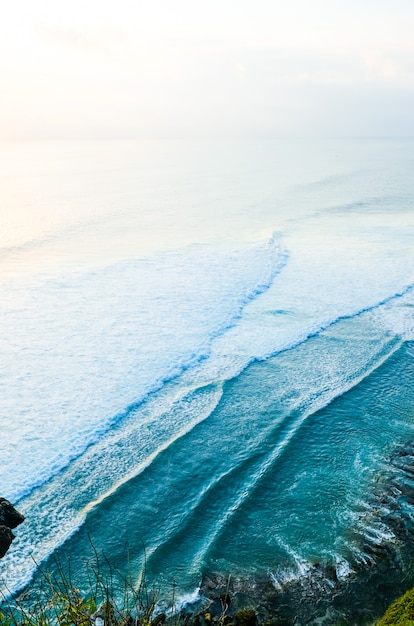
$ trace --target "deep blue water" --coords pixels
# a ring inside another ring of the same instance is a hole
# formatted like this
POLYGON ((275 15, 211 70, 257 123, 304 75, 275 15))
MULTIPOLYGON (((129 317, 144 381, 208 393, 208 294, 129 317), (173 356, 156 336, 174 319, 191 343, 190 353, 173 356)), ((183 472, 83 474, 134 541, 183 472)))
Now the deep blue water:
POLYGON ((19 588, 31 578, 35 564, 52 556, 79 562, 91 553, 90 539, 122 569, 128 553, 133 574, 138 581, 145 551, 147 574, 166 588, 175 579, 181 596, 195 592, 205 571, 268 575, 276 586, 307 571, 315 562, 333 564, 339 577, 346 577, 356 562, 364 562, 360 536, 392 541, 392 531, 368 511, 373 488, 396 447, 412 438, 414 425, 413 367, 414 315, 414 183, 412 179, 414 144, 395 140, 308 142, 271 140, 220 144, 143 142, 2 144, 1 149, 1 351, 1 423, 8 436, 0 442, 2 470, 0 491, 28 516, 2 566, 10 588, 19 588))

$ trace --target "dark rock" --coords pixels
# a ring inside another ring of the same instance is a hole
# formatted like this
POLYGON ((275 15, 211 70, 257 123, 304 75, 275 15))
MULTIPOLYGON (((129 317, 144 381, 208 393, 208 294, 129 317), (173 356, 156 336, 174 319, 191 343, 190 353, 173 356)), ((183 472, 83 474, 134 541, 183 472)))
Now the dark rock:
POLYGON ((231 599, 229 593, 225 592, 220 595, 220 601, 222 605, 224 610, 225 610, 229 607, 231 603, 231 599))
POLYGON ((338 581, 336 568, 335 567, 334 565, 327 565, 325 568, 325 576, 330 580, 336 582, 338 581))
POLYGON ((291 622, 284 618, 277 615, 276 615, 271 618, 265 622, 263 626, 291 626, 291 622))
POLYGON ((0 498, 0 524, 6 526, 11 529, 15 528, 24 521, 25 517, 21 513, 17 511, 14 507, 8 500, 4 498, 0 498))
POLYGON ((242 609, 235 614, 235 619, 237 626, 256 626, 257 622, 256 612, 252 609, 242 609))
POLYGON ((165 623, 166 617, 165 613, 161 613, 155 617, 151 622, 151 626, 160 626, 165 623))
POLYGON ((15 536, 9 527, 5 525, 0 525, 0 558, 4 557, 10 546, 15 536))
POLYGON ((103 603, 94 614, 91 615, 92 620, 95 624, 98 619, 103 620, 104 626, 118 626, 115 616, 115 609, 113 604, 109 600, 103 602, 103 603))

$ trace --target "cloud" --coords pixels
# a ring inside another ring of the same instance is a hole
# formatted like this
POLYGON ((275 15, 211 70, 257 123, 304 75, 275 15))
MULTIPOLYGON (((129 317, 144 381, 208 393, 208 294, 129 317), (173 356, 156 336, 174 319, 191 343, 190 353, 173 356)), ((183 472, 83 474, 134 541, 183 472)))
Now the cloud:
POLYGON ((396 0, 391 10, 385 1, 350 1, 345 5, 337 0, 293 0, 288 4, 273 0, 259 0, 253 5, 249 0, 212 0, 207 4, 197 0, 154 0, 150 3, 127 0, 73 0, 70 4, 47 1, 14 0, 0 26, 0 77, 2 88, 0 107, 0 135, 57 136, 147 136, 151 134, 239 133, 320 132, 357 134, 366 130, 383 134, 395 131, 395 121, 388 107, 401 109, 408 133, 414 128, 413 69, 414 48, 408 18, 414 11, 402 0, 396 0))
POLYGON ((72 26, 67 27, 59 25, 54 25, 40 22, 35 24, 33 30, 36 37, 41 41, 53 47, 63 47, 78 51, 101 55, 112 54, 119 48, 123 48, 125 40, 125 36, 122 28, 118 25, 106 25, 98 28, 82 27, 76 28, 72 26))
POLYGON ((371 50, 364 54, 364 62, 369 74, 370 79, 392 85, 398 85, 410 89, 414 89, 414 68, 411 60, 414 55, 414 49, 411 49, 402 51, 397 49, 392 51, 371 50))

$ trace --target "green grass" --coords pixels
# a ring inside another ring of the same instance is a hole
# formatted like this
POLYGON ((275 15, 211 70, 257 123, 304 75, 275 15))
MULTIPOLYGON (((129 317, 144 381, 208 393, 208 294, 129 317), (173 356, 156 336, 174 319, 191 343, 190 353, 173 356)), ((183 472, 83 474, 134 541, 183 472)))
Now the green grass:
POLYGON ((382 618, 378 621, 376 626, 414 626, 414 589, 411 589, 391 604, 382 618))
MULTIPOLYGON (((257 614, 252 608, 244 608, 231 615, 229 611, 231 600, 228 591, 219 597, 222 609, 221 615, 211 615, 208 605, 190 615, 180 613, 175 604, 174 585, 170 602, 165 602, 166 614, 161 612, 158 603, 158 592, 146 584, 144 569, 138 585, 132 583, 132 576, 123 576, 112 568, 109 560, 95 552, 95 560, 84 565, 88 582, 85 589, 80 590, 72 583, 70 563, 64 569, 60 563, 55 563, 54 574, 47 573, 38 567, 38 583, 17 596, 7 595, 0 596, 0 626, 163 626, 165 621, 170 626, 257 626, 257 614)), ((414 587, 395 601, 387 610, 375 626, 414 626, 414 587)), ((289 622, 275 615, 263 626, 286 626, 289 622)))
POLYGON ((244 626, 256 626, 256 616, 254 611, 245 609, 235 614, 234 618, 227 613, 231 600, 227 592, 220 596, 221 614, 212 616, 209 611, 211 602, 191 614, 185 614, 176 603, 175 592, 175 584, 172 584, 171 598, 160 598, 158 590, 146 584, 145 565, 138 582, 131 574, 125 576, 115 569, 104 555, 99 555, 93 545, 94 561, 76 565, 83 568, 83 579, 87 581, 83 589, 78 589, 72 581, 70 560, 64 568, 60 562, 54 561, 53 574, 38 566, 36 581, 22 593, 14 596, 0 593, 0 626, 161 626, 166 622, 171 626, 244 626), (161 599, 164 612, 160 612, 161 599))
POLYGON ((88 582, 85 589, 80 590, 72 583, 70 563, 65 569, 60 563, 55 563, 56 574, 51 574, 38 567, 38 581, 35 586, 16 596, 2 594, 0 606, 0 626, 160 626, 165 620, 165 614, 154 615, 158 596, 156 590, 147 588, 144 573, 138 585, 133 584, 132 577, 123 576, 112 568, 109 562, 104 556, 100 558, 96 552, 94 563, 85 564, 88 582))

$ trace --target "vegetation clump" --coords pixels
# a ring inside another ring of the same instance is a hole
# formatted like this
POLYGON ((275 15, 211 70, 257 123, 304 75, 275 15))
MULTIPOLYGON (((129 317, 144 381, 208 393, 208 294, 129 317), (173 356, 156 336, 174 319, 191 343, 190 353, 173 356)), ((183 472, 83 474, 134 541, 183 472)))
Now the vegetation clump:
POLYGON ((239 626, 256 626, 257 622, 256 612, 252 609, 242 609, 236 613, 235 617, 236 625, 239 626))
POLYGON ((377 626, 414 626, 414 589, 411 589, 395 601, 387 610, 382 618, 377 622, 377 626))
POLYGON ((39 568, 40 582, 17 597, 0 592, 3 596, 0 603, 0 626, 162 626, 166 618, 165 614, 156 611, 156 603, 157 595, 154 590, 148 590, 144 577, 136 588, 130 578, 123 577, 112 569, 109 563, 105 558, 106 570, 105 574, 96 554, 96 563, 89 565, 87 591, 81 591, 72 583, 70 568, 67 572, 60 563, 56 564, 57 570, 56 574, 45 573, 39 568))
POLYGON ((241 609, 232 616, 228 614, 231 598, 227 591, 216 598, 190 611, 182 606, 177 606, 175 599, 175 583, 170 601, 161 603, 165 612, 162 613, 158 590, 149 587, 146 581, 145 566, 138 583, 135 577, 130 574, 126 577, 116 570, 105 556, 100 556, 92 545, 95 557, 85 564, 83 573, 84 587, 81 591, 73 582, 70 560, 64 568, 60 562, 54 561, 53 573, 46 572, 39 565, 35 582, 21 594, 13 596, 0 588, 0 626, 161 626, 165 623, 169 626, 257 626, 257 617, 254 609, 241 609))

